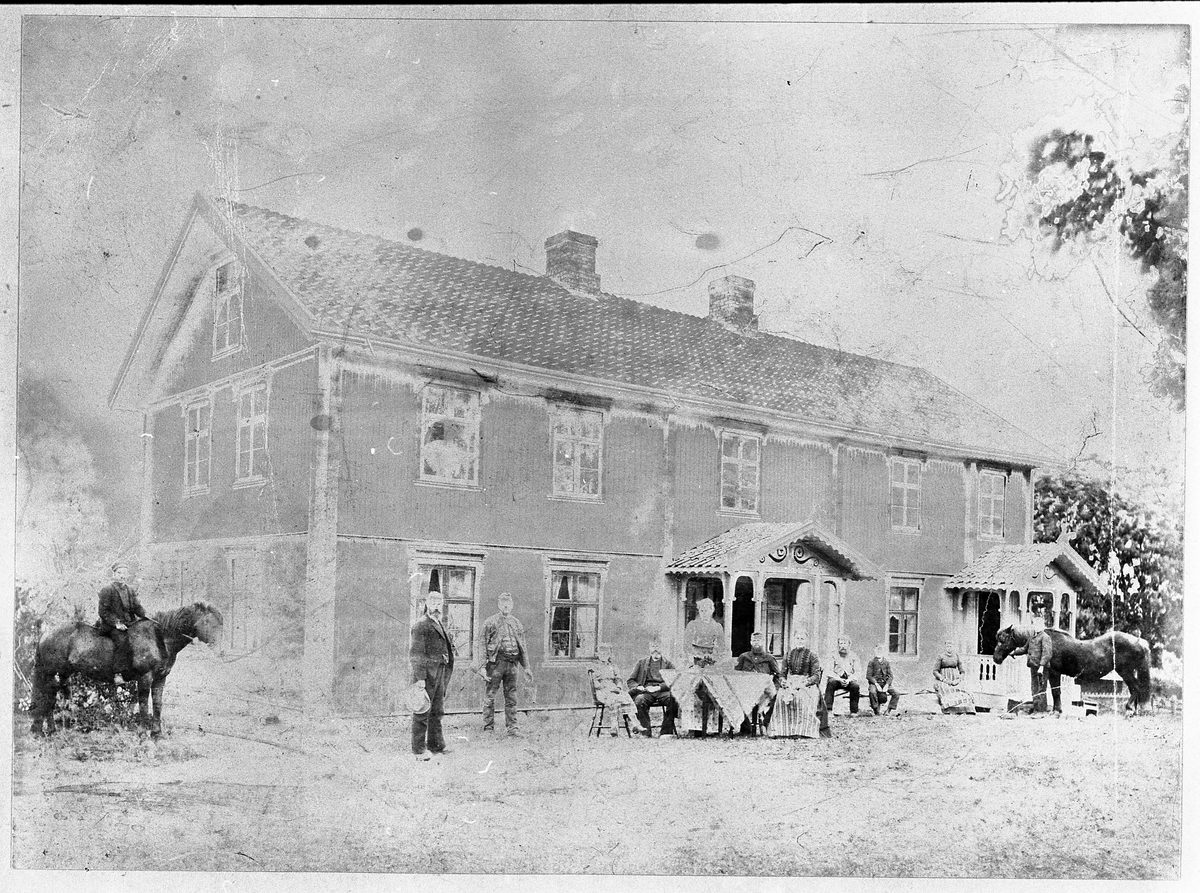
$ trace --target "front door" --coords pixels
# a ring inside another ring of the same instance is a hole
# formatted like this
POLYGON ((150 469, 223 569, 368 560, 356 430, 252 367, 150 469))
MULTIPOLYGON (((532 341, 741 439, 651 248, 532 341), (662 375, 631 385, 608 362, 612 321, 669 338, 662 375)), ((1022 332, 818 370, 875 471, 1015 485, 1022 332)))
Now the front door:
POLYGON ((755 629, 755 606, 753 598, 753 583, 749 577, 738 577, 735 587, 731 623, 731 650, 734 657, 751 650, 750 638, 755 629))

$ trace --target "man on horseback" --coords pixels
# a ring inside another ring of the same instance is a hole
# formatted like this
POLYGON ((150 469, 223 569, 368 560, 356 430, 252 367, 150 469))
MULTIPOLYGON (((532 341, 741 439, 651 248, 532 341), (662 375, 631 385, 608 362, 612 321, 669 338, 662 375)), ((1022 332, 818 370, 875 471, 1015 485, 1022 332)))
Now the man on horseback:
POLYGON ((127 630, 129 625, 141 619, 148 619, 135 590, 131 585, 132 577, 128 564, 118 561, 112 565, 113 582, 100 591, 99 600, 97 629, 112 641, 114 652, 113 658, 114 680, 115 684, 123 684, 126 672, 132 678, 136 675, 132 667, 132 651, 127 630))

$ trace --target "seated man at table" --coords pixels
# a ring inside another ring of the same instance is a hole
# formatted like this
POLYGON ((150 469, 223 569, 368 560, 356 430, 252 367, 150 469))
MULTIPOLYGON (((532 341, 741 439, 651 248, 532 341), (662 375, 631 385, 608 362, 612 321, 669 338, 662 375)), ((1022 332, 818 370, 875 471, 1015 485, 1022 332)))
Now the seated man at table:
POLYGON ((677 704, 662 676, 662 670, 674 670, 673 664, 662 655, 659 639, 652 639, 649 645, 649 656, 639 660, 627 682, 628 691, 634 702, 639 723, 638 732, 649 738, 652 734, 649 713, 650 707, 663 706, 663 718, 660 735, 674 734, 677 704))
MULTIPOLYGON (((762 632, 754 632, 751 637, 751 650, 743 653, 739 656, 735 667, 736 671, 761 673, 770 675, 774 684, 778 686, 782 680, 782 675, 777 660, 765 649, 765 640, 762 632)), ((743 734, 750 733, 759 708, 756 706, 751 717, 743 721, 741 730, 743 734)), ((770 722, 770 707, 768 707, 763 719, 764 723, 770 722)))

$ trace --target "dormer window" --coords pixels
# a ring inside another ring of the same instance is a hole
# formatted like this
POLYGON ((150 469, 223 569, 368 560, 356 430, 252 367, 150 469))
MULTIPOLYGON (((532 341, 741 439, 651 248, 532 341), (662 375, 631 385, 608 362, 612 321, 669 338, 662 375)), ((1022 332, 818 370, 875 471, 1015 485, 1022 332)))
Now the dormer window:
POLYGON ((241 349, 244 343, 243 300, 242 279, 235 263, 231 261, 217 267, 212 279, 214 316, 213 341, 213 360, 236 352, 241 349))

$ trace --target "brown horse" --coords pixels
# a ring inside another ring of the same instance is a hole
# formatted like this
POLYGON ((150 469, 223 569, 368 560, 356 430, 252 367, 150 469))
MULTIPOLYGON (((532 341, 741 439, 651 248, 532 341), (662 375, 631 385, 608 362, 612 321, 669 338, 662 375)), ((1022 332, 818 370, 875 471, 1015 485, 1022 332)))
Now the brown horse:
POLYGON ((54 733, 53 714, 58 692, 66 692, 68 679, 77 673, 100 682, 113 682, 115 672, 136 680, 141 722, 150 727, 153 738, 161 735, 161 715, 163 687, 180 651, 195 639, 210 645, 220 640, 223 623, 221 612, 206 603, 197 602, 171 611, 158 612, 152 619, 138 621, 128 627, 133 667, 114 668, 113 642, 93 627, 82 623, 68 624, 57 628, 39 642, 35 658, 31 713, 33 720, 31 731, 36 734, 54 733), (153 697, 153 719, 148 714, 148 698, 153 697))
MULTIPOLYGON (((1054 713, 1061 713, 1060 687, 1062 675, 1074 677, 1078 683, 1099 681, 1115 670, 1125 682, 1130 695, 1125 711, 1130 714, 1137 713, 1141 705, 1150 705, 1150 649, 1143 639, 1118 631, 1110 631, 1094 639, 1080 641, 1058 629, 1047 629, 1052 644, 1052 655, 1046 671, 1048 685, 1052 691, 1054 713)), ((997 665, 1015 651, 1026 648, 1028 631, 1009 626, 999 631, 993 658, 997 665)))

